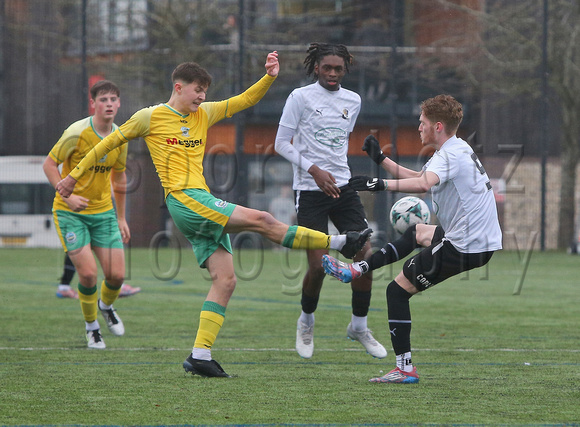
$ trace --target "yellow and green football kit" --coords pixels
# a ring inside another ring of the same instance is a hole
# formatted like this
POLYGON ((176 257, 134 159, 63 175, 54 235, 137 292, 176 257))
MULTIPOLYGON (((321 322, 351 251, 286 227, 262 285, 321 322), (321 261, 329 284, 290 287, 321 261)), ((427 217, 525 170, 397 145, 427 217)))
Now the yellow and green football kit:
MULTIPOLYGON (((53 213, 56 229, 65 251, 77 249, 91 243, 97 246, 107 248, 123 248, 122 241, 113 207, 110 176, 112 170, 122 172, 126 169, 127 146, 117 148, 99 158, 79 180, 73 194, 84 197, 89 200, 87 208, 80 212, 73 212, 58 194, 54 197, 53 206, 53 213)), ((93 117, 88 117, 74 123, 68 127, 49 153, 50 158, 55 161, 58 165, 62 164, 61 176, 65 177, 103 139, 95 130, 93 124, 93 117)), ((113 131, 118 128, 113 124, 113 131)))

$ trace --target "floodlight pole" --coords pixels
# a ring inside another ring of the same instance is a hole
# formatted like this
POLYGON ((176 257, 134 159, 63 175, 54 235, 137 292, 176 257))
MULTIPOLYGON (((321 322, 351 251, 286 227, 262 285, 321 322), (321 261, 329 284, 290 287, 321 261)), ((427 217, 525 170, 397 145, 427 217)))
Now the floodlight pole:
MULTIPOLYGON (((4 43, 3 44, 4 26, 4 14, 0 14, 0 76, 4 76, 4 53, 3 49, 4 43)), ((3 104, 5 103, 0 103, 0 140, 2 140, 4 136, 4 124, 6 119, 6 115, 7 108, 3 104)), ((5 94, 5 89, 4 78, 0 78, 0 99, 6 99, 5 94)), ((0 151, 2 151, 4 147, 0 146, 0 151)), ((4 7, 3 3, 1 6, 4 7)))
POLYGON ((548 62, 547 46, 548 32, 548 23, 549 15, 548 0, 543 0, 543 23, 542 46, 541 80, 542 94, 542 105, 541 109, 542 115, 542 129, 541 133, 542 137, 541 175, 541 213, 540 236, 540 247, 541 251, 545 251, 546 227, 546 193, 547 189, 546 180, 546 172, 548 148, 548 116, 547 84, 548 62))
MULTIPOLYGON (((234 164, 236 172, 234 187, 234 200, 241 205, 247 205, 248 197, 248 181, 247 176, 248 170, 244 154, 244 139, 246 116, 246 111, 241 111, 234 116, 235 128, 235 151, 234 164)), ((236 88, 238 94, 242 92, 244 85, 245 49, 244 45, 245 33, 245 4, 244 0, 239 0, 238 5, 239 12, 238 21, 238 29, 239 33, 238 44, 238 74, 236 88)))
POLYGON ((84 115, 88 115, 88 90, 89 92, 88 84, 87 61, 87 0, 82 0, 81 11, 81 79, 82 97, 81 110, 84 115))
POLYGON ((396 85, 397 87, 397 64, 398 60, 397 55, 398 38, 397 31, 399 23, 398 21, 399 7, 399 0, 391 0, 391 10, 392 10, 390 19, 391 33, 391 47, 392 49, 390 65, 391 89, 390 97, 391 103, 391 115, 390 119, 391 123, 391 158, 398 163, 399 159, 397 147, 397 134, 398 122, 397 113, 398 99, 396 85))
MULTIPOLYGON (((390 151, 390 158, 398 164, 399 158, 397 144, 397 136, 398 124, 397 109, 399 102, 397 94, 397 50, 399 42, 398 32, 399 24, 399 14, 402 13, 400 0, 390 0, 390 36, 391 54, 389 63, 390 85, 389 101, 391 106, 389 119, 390 123, 390 140, 391 144, 390 151)), ((389 232, 385 225, 389 222, 388 217, 389 210, 396 200, 396 195, 392 192, 388 192, 383 199, 377 199, 382 201, 379 206, 382 212, 376 212, 377 217, 386 217, 388 221, 380 223, 380 229, 389 232)), ((382 168, 379 167, 379 175, 382 168)))

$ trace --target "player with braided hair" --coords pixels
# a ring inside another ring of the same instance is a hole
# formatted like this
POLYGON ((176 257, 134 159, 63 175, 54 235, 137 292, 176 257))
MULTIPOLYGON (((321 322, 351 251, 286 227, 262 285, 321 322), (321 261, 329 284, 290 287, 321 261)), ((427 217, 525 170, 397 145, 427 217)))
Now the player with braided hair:
MULTIPOLYGON (((310 43, 304 63, 307 75, 314 78, 314 83, 293 90, 287 99, 279 124, 275 145, 276 151, 292 163, 294 173, 293 186, 295 193, 298 225, 303 226, 327 233, 329 219, 339 231, 354 230, 361 231, 368 227, 364 209, 357 193, 347 185, 351 175, 347 160, 349 136, 355 125, 361 106, 361 100, 358 94, 342 87, 341 83, 354 59, 345 46, 340 44, 310 43)), ((313 354, 313 338, 314 316, 325 274, 321 264, 321 257, 329 252, 321 249, 307 249, 308 270, 303 280, 301 304, 302 311, 297 323, 296 350, 302 358, 311 358, 313 354)), ((367 326, 367 317, 371 297, 372 275, 365 275, 352 282, 352 317, 347 329, 347 337, 359 341, 372 356, 383 359, 387 354, 385 348, 375 340, 367 326)), ((371 247, 368 241, 354 259, 362 260, 371 247)))
POLYGON ((350 66, 353 62, 353 57, 349 52, 346 46, 339 44, 315 43, 311 43, 307 51, 307 56, 304 61, 305 68, 308 76, 316 73, 315 68, 322 58, 331 55, 338 56, 344 60, 344 68, 346 73, 350 72, 350 66))

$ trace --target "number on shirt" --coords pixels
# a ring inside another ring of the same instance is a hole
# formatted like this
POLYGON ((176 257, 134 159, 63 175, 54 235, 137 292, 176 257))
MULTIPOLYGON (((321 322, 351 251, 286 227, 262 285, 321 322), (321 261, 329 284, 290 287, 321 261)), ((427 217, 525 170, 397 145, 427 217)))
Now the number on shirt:
MULTIPOLYGON (((482 164, 479 159, 475 153, 471 153, 471 157, 481 175, 485 175, 487 173, 486 172, 482 164)), ((488 190, 491 190, 492 186, 489 180, 486 182, 486 186, 488 190)))

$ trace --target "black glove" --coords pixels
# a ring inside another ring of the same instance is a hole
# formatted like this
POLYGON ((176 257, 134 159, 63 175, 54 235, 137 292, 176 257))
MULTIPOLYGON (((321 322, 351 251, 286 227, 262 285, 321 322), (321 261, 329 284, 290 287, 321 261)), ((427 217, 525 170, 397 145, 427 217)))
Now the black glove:
POLYGON ((362 149, 363 151, 367 152, 367 154, 376 164, 380 165, 386 157, 383 153, 381 149, 379 141, 371 134, 365 138, 364 143, 362 149))
POLYGON ((349 179, 349 186, 355 190, 360 191, 382 191, 386 190, 387 186, 384 180, 379 178, 373 178, 366 176, 355 176, 349 179))

